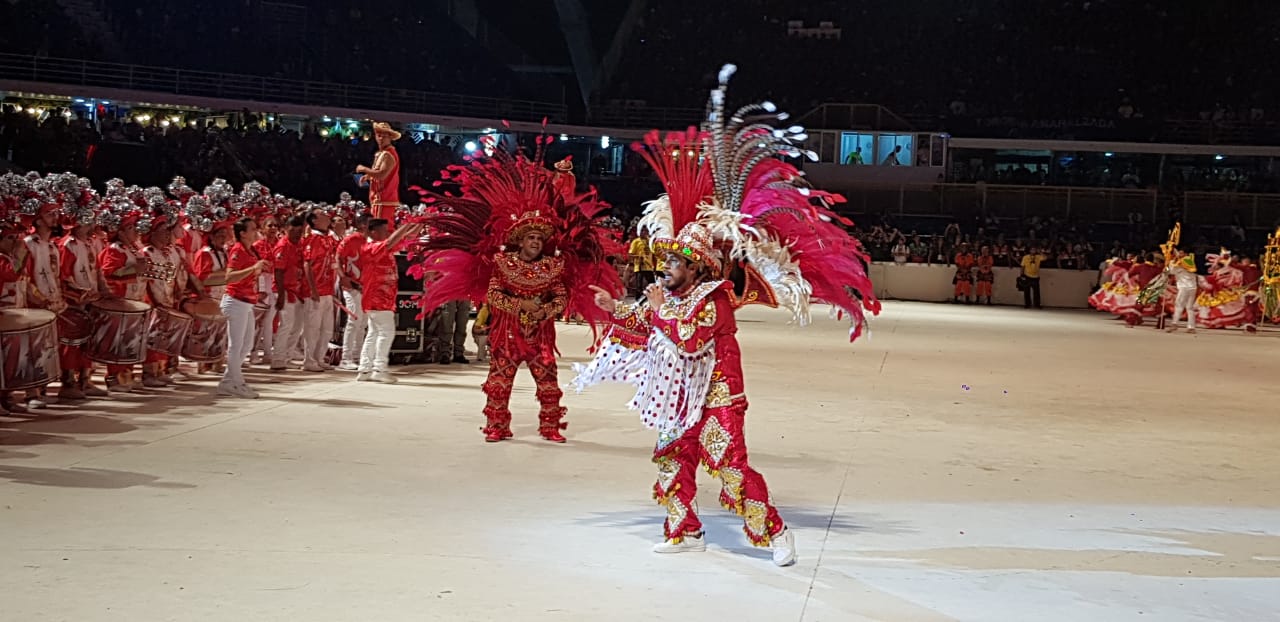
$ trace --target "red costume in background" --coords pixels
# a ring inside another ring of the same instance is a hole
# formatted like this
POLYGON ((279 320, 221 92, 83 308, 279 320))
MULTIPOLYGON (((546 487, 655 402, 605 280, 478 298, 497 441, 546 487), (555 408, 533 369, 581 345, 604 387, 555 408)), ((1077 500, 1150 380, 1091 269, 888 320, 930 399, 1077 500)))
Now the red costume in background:
POLYGON ((538 137, 535 156, 514 155, 496 145, 485 145, 492 157, 477 157, 466 166, 453 166, 442 173, 446 181, 459 185, 460 193, 440 194, 419 189, 429 209, 425 219, 429 232, 410 253, 421 258, 409 271, 425 281, 425 293, 419 301, 425 315, 448 301, 467 300, 489 306, 490 373, 482 388, 486 396, 484 434, 486 442, 497 442, 512 437, 509 403, 514 378, 521 363, 528 366, 537 386, 540 436, 552 442, 566 441, 559 431, 566 428, 557 376, 555 320, 566 313, 596 325, 608 324, 608 315, 595 306, 589 290, 568 292, 566 282, 585 288, 592 284, 612 290, 621 285, 618 275, 607 259, 618 247, 598 218, 610 206, 598 199, 593 189, 579 195, 543 166, 543 146, 552 143, 547 137, 538 137), (510 249, 518 248, 530 232, 543 235, 542 256, 527 262, 510 249), (529 300, 538 305, 532 314, 521 307, 529 300))
POLYGON ((992 295, 994 278, 993 265, 994 267, 994 256, 988 255, 979 255, 976 259, 977 270, 976 277, 976 297, 987 297, 989 300, 992 295))
POLYGON ((956 255, 954 261, 956 267, 956 271, 953 278, 954 290, 953 294, 955 298, 963 297, 968 298, 972 297, 973 274, 972 270, 975 264, 975 259, 973 255, 967 252, 963 252, 956 255))
POLYGON ((540 405, 539 428, 541 434, 552 441, 567 424, 561 422, 566 410, 559 404, 563 393, 558 384, 555 319, 563 312, 567 304, 567 291, 564 284, 564 262, 554 257, 542 257, 532 262, 523 261, 516 252, 495 255, 493 275, 490 280, 487 295, 491 321, 490 342, 490 371, 483 388, 487 401, 484 411, 487 421, 484 431, 488 439, 511 438, 509 401, 515 375, 521 363, 527 364, 536 384, 536 396, 540 405), (541 304, 542 320, 535 320, 519 307, 523 299, 537 299, 541 304))
POLYGON ((394 227, 396 212, 401 205, 398 193, 400 182, 400 160, 397 150, 389 143, 400 138, 401 134, 385 123, 374 123, 373 128, 375 136, 388 139, 387 147, 379 149, 372 170, 378 173, 367 173, 370 191, 370 213, 372 218, 386 220, 394 227))

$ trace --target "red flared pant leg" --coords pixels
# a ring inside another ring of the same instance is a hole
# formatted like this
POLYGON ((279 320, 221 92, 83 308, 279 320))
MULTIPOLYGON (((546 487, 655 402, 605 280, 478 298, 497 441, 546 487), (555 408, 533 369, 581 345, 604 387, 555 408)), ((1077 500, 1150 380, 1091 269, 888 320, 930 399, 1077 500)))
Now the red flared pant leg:
POLYGON ((540 431, 556 431, 567 428, 567 424, 562 422, 566 409, 561 406, 562 390, 558 384, 558 372, 554 354, 546 353, 534 357, 527 364, 536 384, 536 396, 540 406, 539 420, 540 424, 540 431))
POLYGON ((750 466, 743 431, 746 401, 740 400, 729 406, 705 410, 701 421, 670 445, 655 452, 654 460, 659 466, 659 477, 654 490, 655 498, 667 508, 668 517, 664 527, 666 538, 678 541, 685 536, 700 533, 702 526, 696 514, 696 474, 699 463, 721 481, 720 503, 744 518, 744 534, 755 546, 766 546, 786 527, 772 502, 764 477, 750 466))
POLYGON ((509 402, 514 380, 519 363, 503 353, 493 352, 490 358, 490 368, 488 376, 482 388, 488 399, 483 411, 486 418, 486 425, 482 431, 486 434, 493 432, 510 433, 511 414, 509 408, 509 402))

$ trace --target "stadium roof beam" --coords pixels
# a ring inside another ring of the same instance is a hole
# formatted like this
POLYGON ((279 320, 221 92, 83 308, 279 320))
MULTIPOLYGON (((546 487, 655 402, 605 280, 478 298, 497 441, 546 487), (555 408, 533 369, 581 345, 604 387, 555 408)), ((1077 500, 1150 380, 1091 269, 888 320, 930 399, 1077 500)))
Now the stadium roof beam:
POLYGON ((591 95, 596 85, 596 77, 599 71, 599 62, 592 48, 589 25, 586 12, 579 0, 555 0, 556 9, 560 18, 560 27, 567 44, 575 71, 581 97, 584 104, 589 105, 591 95))

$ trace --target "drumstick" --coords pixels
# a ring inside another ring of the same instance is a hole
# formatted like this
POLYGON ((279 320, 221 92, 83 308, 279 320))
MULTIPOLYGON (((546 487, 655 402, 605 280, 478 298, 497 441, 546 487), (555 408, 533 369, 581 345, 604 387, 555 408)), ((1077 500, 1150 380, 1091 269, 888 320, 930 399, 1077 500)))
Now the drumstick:
POLYGON ((332 298, 334 303, 337 307, 348 315, 353 320, 358 318, 354 313, 338 301, 336 297, 332 298))

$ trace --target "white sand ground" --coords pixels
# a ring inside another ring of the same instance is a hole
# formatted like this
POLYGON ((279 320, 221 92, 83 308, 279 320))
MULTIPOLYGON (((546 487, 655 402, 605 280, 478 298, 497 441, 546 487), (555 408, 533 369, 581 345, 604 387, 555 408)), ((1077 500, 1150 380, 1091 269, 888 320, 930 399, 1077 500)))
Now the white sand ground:
MULTIPOLYGON (((823 319, 805 330, 789 326, 780 312, 750 308, 739 316, 751 407, 748 422, 750 451, 798 539, 800 563, 782 570, 745 543, 736 518, 717 507, 714 484, 704 474, 701 504, 711 546, 706 554, 652 555, 664 512, 649 499, 651 434, 623 406, 629 392, 621 386, 568 397, 570 442, 562 447, 537 440, 531 379, 522 371, 515 396, 516 440, 488 446, 480 438, 481 366, 400 368, 396 387, 351 383, 349 374, 252 373, 262 400, 213 400, 209 381, 143 396, 94 402, 82 412, 38 419, 0 419, 0 619, 91 621, 710 620, 1064 620, 1280 620, 1280 420, 1275 379, 1280 363, 1280 331, 1249 338, 1238 331, 1172 335, 1125 327, 1096 313, 889 303, 869 340, 848 346, 843 325, 823 319)), ((586 328, 564 326, 562 380, 573 360, 585 360, 586 328)))

